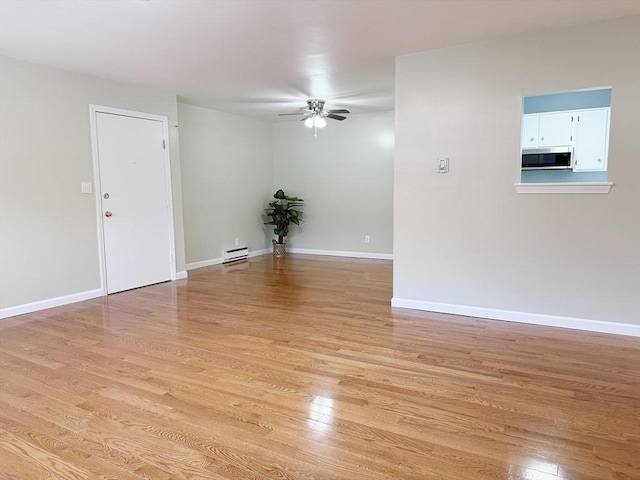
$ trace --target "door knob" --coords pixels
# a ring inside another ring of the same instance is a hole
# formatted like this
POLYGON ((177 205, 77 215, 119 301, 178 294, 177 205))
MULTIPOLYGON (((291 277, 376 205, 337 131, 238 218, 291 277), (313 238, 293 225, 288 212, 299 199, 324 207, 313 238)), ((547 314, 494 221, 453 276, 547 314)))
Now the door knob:
POLYGON ((106 217, 110 217, 112 216, 112 212, 108 211, 106 211, 105 214, 106 217))

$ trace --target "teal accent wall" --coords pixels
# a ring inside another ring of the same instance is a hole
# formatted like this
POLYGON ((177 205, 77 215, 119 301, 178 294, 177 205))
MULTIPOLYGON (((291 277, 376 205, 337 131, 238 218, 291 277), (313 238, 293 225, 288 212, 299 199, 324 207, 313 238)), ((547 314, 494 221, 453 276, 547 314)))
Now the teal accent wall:
POLYGON ((574 172, 570 170, 533 170, 531 171, 521 171, 521 183, 557 183, 580 182, 607 182, 607 172, 574 172))
POLYGON ((601 89, 567 92, 535 96, 526 96, 523 100, 523 112, 526 114, 591 108, 606 107, 611 107, 611 87, 601 89))

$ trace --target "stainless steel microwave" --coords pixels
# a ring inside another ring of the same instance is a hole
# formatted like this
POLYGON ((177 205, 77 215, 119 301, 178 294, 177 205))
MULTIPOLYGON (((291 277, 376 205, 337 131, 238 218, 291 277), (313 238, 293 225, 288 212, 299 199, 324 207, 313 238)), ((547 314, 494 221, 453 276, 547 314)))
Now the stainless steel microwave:
POLYGON ((558 169, 572 169, 572 156, 571 147, 554 147, 552 148, 522 149, 522 170, 558 169))

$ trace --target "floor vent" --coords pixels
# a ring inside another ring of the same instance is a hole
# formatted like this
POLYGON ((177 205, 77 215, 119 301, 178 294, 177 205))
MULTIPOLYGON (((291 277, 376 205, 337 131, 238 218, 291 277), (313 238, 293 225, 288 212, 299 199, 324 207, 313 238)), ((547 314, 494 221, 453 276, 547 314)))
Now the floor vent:
POLYGON ((248 259, 248 247, 238 247, 228 250, 224 250, 222 254, 222 264, 226 263, 235 262, 248 259))

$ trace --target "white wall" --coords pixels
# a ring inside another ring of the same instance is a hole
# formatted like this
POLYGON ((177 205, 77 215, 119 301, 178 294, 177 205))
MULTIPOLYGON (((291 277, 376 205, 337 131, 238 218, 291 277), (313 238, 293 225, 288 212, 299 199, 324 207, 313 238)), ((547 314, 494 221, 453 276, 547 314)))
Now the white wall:
POLYGON ((192 268, 219 262, 222 249, 233 247, 235 237, 252 251, 271 248, 272 227, 264 226, 262 212, 277 188, 283 188, 289 194, 305 198, 305 220, 301 228, 292 228, 288 240, 290 248, 323 251, 390 255, 392 251, 393 205, 393 112, 386 112, 351 116, 343 123, 332 122, 315 137, 312 131, 295 122, 268 123, 194 106, 178 103, 183 188, 184 216, 187 267, 192 268), (364 243, 364 235, 370 235, 370 244, 364 243))
POLYGON ((332 123, 316 138, 298 122, 272 124, 177 103, 175 95, 152 89, 124 84, 2 57, 0 67, 0 307, 3 315, 32 304, 43 306, 94 296, 100 287, 95 196, 80 194, 80 182, 93 182, 89 113, 90 103, 169 116, 177 270, 182 272, 187 265, 219 259, 222 249, 232 247, 236 237, 253 251, 270 248, 271 228, 263 225, 262 211, 276 188, 283 187, 306 198, 308 221, 293 242, 295 247, 319 250, 392 253, 393 112, 353 116, 344 123, 332 123), (363 244, 364 235, 371 235, 371 244, 363 244), (185 228, 183 232, 183 193, 185 228))
MULTIPOLYGON (((170 125, 177 124, 177 103, 175 94, 104 80, 2 57, 0 63, 0 308, 4 309, 94 291, 100 287, 95 196, 80 193, 80 183, 94 181, 89 116, 89 103, 168 116, 170 125)), ((170 127, 170 143, 177 271, 185 269, 182 217, 180 166, 176 131, 170 127)))
POLYGON ((394 116, 392 111, 378 113, 351 115, 343 122, 329 120, 325 129, 319 129, 316 138, 312 129, 307 129, 299 121, 278 123, 273 125, 274 179, 272 193, 279 188, 283 188, 287 194, 299 196, 305 200, 305 220, 300 228, 293 227, 287 241, 293 248, 331 251, 336 252, 361 252, 367 254, 391 254, 393 250, 393 130, 394 116), (364 244, 364 235, 370 235, 370 244, 364 244))
POLYGON ((219 262, 222 250, 233 247, 236 238, 251 251, 262 250, 270 246, 264 232, 262 213, 270 194, 273 174, 271 124, 265 122, 180 103, 178 107, 182 169, 186 258, 188 267, 201 266, 202 262, 209 264, 219 262))
POLYGON ((396 67, 396 109, 394 303, 445 311, 451 306, 485 308, 488 316, 501 312, 521 312, 623 324, 640 324, 640 85, 640 18, 633 18, 500 39, 400 57, 396 67), (513 186, 519 179, 519 143, 522 96, 601 86, 613 87, 608 179, 616 184, 608 195, 574 194, 517 195, 513 186), (436 159, 441 156, 451 157, 450 174, 436 174, 436 159))

